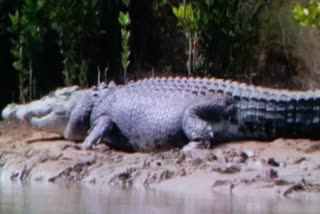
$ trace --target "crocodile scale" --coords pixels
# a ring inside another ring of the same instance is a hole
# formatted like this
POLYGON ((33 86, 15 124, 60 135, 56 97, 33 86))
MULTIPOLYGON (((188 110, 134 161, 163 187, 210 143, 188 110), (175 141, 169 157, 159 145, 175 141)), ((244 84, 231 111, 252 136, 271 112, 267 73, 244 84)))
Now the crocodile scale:
POLYGON ((76 86, 60 89, 41 99, 24 105, 10 104, 3 110, 2 116, 7 119, 15 119, 28 121, 34 127, 59 133, 67 139, 77 141, 83 141, 82 146, 87 149, 102 141, 116 148, 131 151, 152 151, 186 145, 189 141, 198 142, 206 147, 218 143, 236 140, 270 140, 281 137, 290 138, 320 138, 320 91, 294 91, 264 88, 228 80, 200 78, 155 78, 145 79, 123 85, 117 85, 112 82, 108 85, 102 84, 95 88, 79 90, 76 86))

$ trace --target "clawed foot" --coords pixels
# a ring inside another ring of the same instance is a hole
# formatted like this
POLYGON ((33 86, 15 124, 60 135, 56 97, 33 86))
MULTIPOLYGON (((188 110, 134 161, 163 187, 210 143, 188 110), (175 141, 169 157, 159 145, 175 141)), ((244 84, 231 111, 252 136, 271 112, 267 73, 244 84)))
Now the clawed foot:
POLYGON ((62 147, 62 150, 69 149, 67 148, 72 148, 78 150, 91 150, 92 148, 92 146, 86 146, 86 145, 82 143, 83 144, 72 143, 71 144, 67 144, 62 147))
POLYGON ((193 141, 190 142, 181 149, 181 150, 184 154, 189 153, 195 150, 200 149, 206 149, 206 147, 202 144, 204 143, 193 141))
POLYGON ((78 150, 95 150, 104 151, 109 149, 109 147, 105 144, 100 144, 93 146, 86 146, 88 145, 81 143, 83 144, 70 143, 72 144, 67 144, 62 146, 62 150, 69 149, 67 148, 72 148, 78 150))
POLYGON ((82 150, 82 149, 81 145, 74 143, 70 144, 63 145, 61 149, 64 150, 69 149, 67 148, 72 148, 78 150, 82 150))

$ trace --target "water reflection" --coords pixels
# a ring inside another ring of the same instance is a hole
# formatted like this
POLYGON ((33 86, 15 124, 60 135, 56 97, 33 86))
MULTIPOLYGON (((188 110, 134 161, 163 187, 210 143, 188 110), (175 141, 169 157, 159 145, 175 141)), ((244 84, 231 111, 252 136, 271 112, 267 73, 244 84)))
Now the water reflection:
POLYGON ((213 194, 212 197, 201 197, 201 195, 186 195, 160 192, 151 190, 121 189, 117 188, 88 186, 66 186, 51 184, 39 184, 1 183, 0 181, 0 213, 7 214, 19 213, 30 214, 44 213, 49 214, 63 213, 67 214, 72 213, 90 213, 94 214, 107 213, 127 214, 128 213, 150 213, 154 214, 171 213, 260 213, 319 213, 320 206, 315 202, 309 201, 305 202, 290 200, 270 200, 251 198, 231 198, 227 196, 213 194))

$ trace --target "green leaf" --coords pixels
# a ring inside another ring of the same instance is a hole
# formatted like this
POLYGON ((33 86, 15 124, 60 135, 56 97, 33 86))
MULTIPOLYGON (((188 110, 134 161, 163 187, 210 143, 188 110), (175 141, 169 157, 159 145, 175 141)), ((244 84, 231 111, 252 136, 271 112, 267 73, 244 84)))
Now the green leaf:
POLYGON ((121 26, 125 27, 129 25, 130 23, 130 21, 129 14, 127 13, 120 12, 118 19, 119 22, 121 26))
POLYGON ((208 8, 209 7, 212 5, 213 5, 214 0, 205 0, 205 2, 208 8))
POLYGON ((18 71, 22 71, 23 69, 23 65, 21 61, 19 59, 18 61, 14 61, 13 64, 14 69, 16 69, 18 71))
POLYGON ((304 7, 299 4, 296 5, 293 10, 293 14, 295 19, 300 25, 304 26, 308 26, 316 28, 319 30, 320 30, 320 1, 318 0, 310 0, 309 4, 305 7, 304 7))
POLYGON ((178 26, 182 27, 182 29, 186 32, 184 33, 189 33, 193 34, 199 31, 200 26, 199 28, 200 19, 199 21, 200 13, 200 12, 190 4, 186 4, 188 5, 181 5, 178 7, 173 7, 173 12, 176 17, 178 21, 178 26))
POLYGON ((9 14, 9 17, 12 25, 11 29, 13 30, 17 30, 16 29, 19 23, 20 15, 18 10, 15 10, 17 11, 13 14, 9 14))
POLYGON ((130 1, 130 0, 122 0, 122 1, 128 8, 130 1))

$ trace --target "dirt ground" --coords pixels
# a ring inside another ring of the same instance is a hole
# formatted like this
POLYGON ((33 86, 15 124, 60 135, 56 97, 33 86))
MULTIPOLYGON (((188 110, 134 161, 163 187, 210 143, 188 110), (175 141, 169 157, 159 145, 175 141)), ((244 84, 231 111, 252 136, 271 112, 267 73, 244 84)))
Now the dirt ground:
POLYGON ((1 121, 0 126, 0 179, 27 182, 83 183, 94 185, 114 185, 124 187, 131 186, 137 188, 153 188, 165 191, 186 192, 204 195, 216 192, 238 195, 246 195, 273 196, 303 199, 320 199, 320 141, 285 139, 279 139, 272 142, 257 142, 253 141, 235 142, 217 146, 213 149, 184 151, 180 149, 154 153, 126 153, 109 149, 106 145, 100 145, 89 151, 84 151, 69 147, 73 142, 66 141, 53 134, 34 130, 22 124, 1 121))

